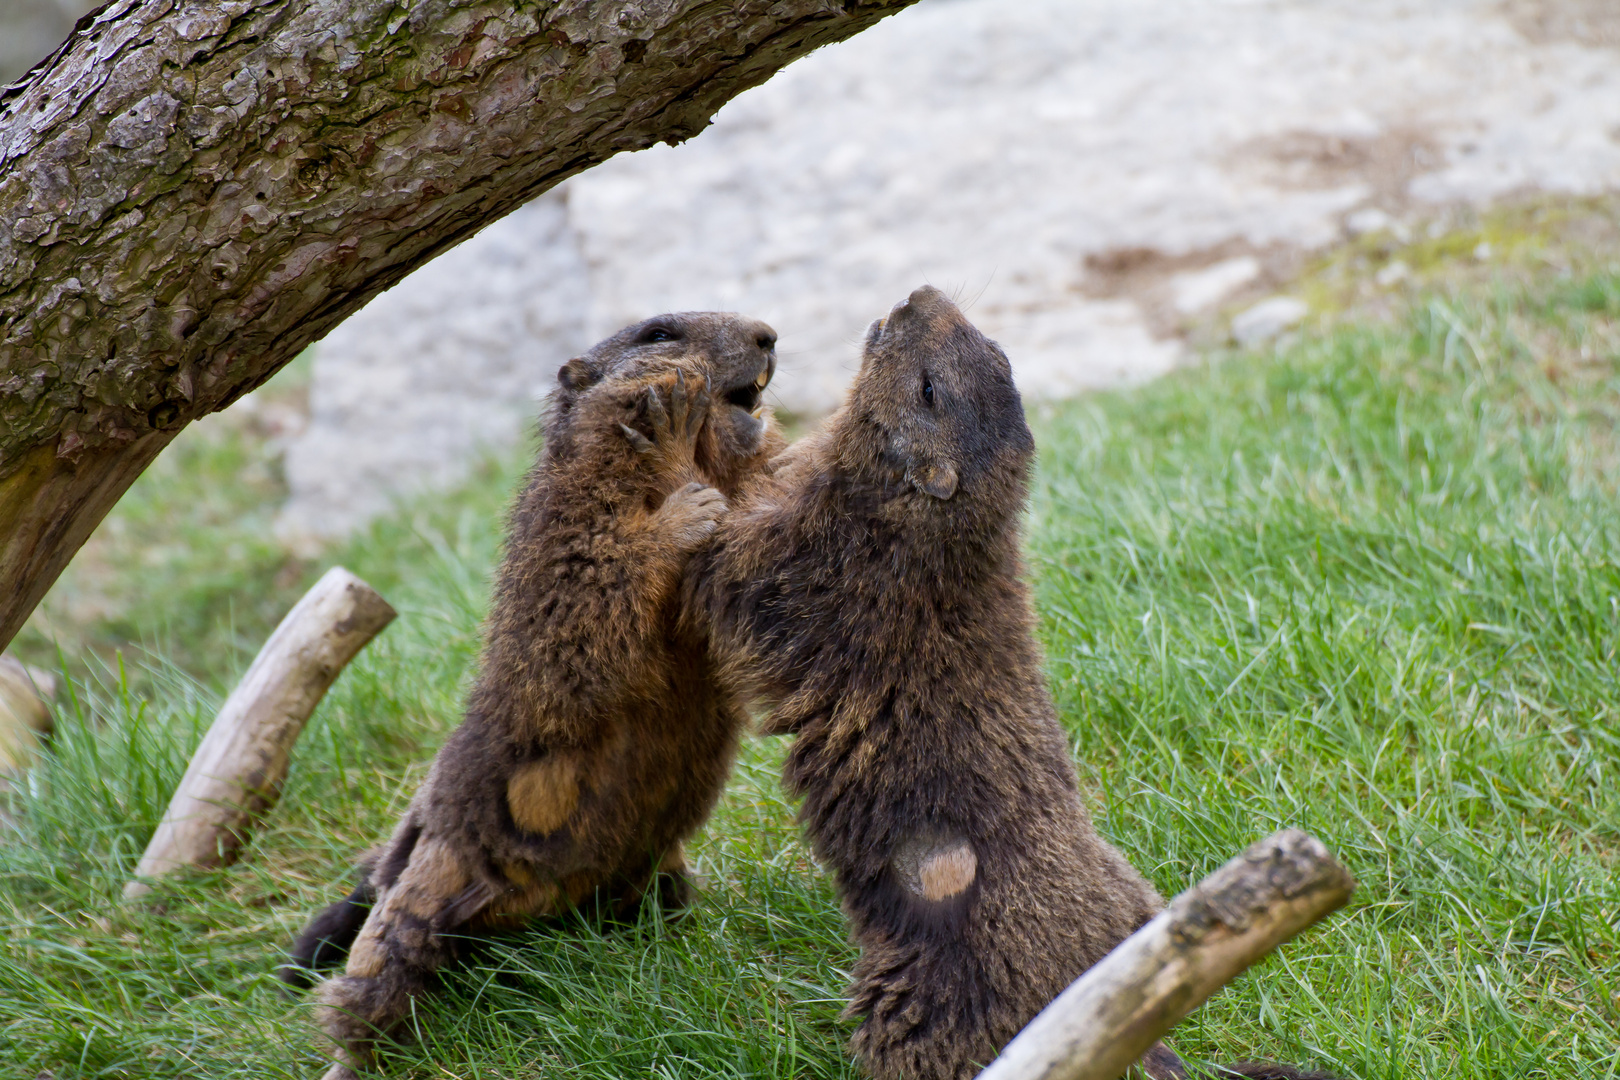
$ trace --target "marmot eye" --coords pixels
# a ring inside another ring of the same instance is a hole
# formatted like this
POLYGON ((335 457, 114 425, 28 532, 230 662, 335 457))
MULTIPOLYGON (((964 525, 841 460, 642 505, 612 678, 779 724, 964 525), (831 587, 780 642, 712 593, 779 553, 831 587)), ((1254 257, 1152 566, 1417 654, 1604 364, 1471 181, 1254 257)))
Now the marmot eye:
POLYGON ((925 374, 923 378, 922 388, 921 392, 924 403, 931 408, 934 406, 935 400, 934 388, 929 377, 925 374))
POLYGON ((672 330, 662 327, 652 327, 642 333, 641 338, 641 343, 659 343, 678 340, 678 335, 672 330))

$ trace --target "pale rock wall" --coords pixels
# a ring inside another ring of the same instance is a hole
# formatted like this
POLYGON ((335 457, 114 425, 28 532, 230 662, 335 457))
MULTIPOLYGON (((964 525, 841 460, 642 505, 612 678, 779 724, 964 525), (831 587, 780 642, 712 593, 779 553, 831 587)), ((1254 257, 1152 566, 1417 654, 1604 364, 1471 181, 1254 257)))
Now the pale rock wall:
POLYGON ((0 85, 8 83, 26 73, 32 66, 65 40, 78 18, 96 6, 95 0, 0 0, 0 85))
POLYGON ((505 450, 520 439, 535 417, 537 400, 549 389, 559 363, 588 346, 584 317, 589 304, 588 276, 578 237, 569 222, 566 192, 553 190, 433 262, 347 320, 321 342, 311 391, 309 425, 287 450, 284 469, 293 495, 277 520, 277 534, 294 549, 306 549, 323 538, 344 534, 390 507, 399 496, 445 488, 463 479, 482 453, 505 450))
POLYGON ((1529 190, 1596 192, 1620 187, 1620 58, 1607 0, 1156 0, 928 0, 859 36, 804 60, 724 108, 711 129, 685 145, 620 156, 421 270, 317 346, 311 425, 288 459, 293 495, 282 522, 289 536, 335 535, 386 504, 392 493, 454 482, 478 448, 513 440, 561 361, 622 325, 663 310, 731 309, 766 318, 781 333, 777 404, 810 415, 835 406, 854 368, 863 327, 923 281, 955 293, 980 325, 1007 347, 1025 395, 1039 399, 1152 378, 1182 361, 1187 322, 1240 294, 1264 297, 1301 257, 1368 226, 1529 190))

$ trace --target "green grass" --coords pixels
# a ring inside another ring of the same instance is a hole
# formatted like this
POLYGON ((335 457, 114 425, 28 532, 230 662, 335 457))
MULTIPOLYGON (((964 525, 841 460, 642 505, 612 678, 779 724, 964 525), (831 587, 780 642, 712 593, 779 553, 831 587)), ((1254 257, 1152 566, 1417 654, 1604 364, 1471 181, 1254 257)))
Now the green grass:
MULTIPOLYGON (((1351 906, 1239 980, 1176 1030, 1176 1045, 1195 1058, 1308 1061, 1363 1080, 1620 1077, 1620 728, 1615 657, 1620 635, 1620 276, 1609 270, 1427 297, 1397 321, 1339 325, 1272 355, 1229 355, 1143 389, 1037 410, 1041 459, 1028 540, 1051 679, 1099 825, 1168 896, 1280 825, 1299 825, 1326 840, 1362 883, 1351 906)), ((212 588, 206 617, 152 585, 118 585, 167 604, 171 639, 120 673, 104 647, 66 658, 75 678, 51 755, 13 800, 17 834, 0 846, 0 1074, 9 1077, 315 1077, 320 1069, 304 1001, 281 998, 269 975, 277 953, 313 909, 338 895, 354 853, 383 835, 459 713, 512 467, 492 467, 462 494, 409 509, 332 556, 376 583, 402 612, 335 685, 300 744, 285 798, 239 865, 164 886, 153 904, 120 907, 117 893, 222 692, 273 616, 221 646, 231 593, 262 581, 283 607, 318 565, 279 585, 256 570, 281 556, 244 557, 237 586, 212 588)), ((395 1076, 542 1076, 564 1067, 586 1076, 851 1076, 840 997, 853 956, 829 881, 810 863, 775 778, 783 746, 755 739, 693 856, 708 885, 686 920, 604 935, 588 927, 519 936, 488 948, 419 1008, 418 1039, 387 1062, 395 1076)), ((136 489, 129 512, 154 513, 187 496, 180 481, 136 489)), ((206 562, 240 526, 190 522, 191 548, 206 562)))
POLYGON ((1032 538, 1052 680, 1082 762, 1107 800, 1108 828, 1168 892, 1204 874, 1244 841, 1286 824, 1311 830, 1339 854, 1363 883, 1353 908, 1201 1012, 1180 1037, 1206 1055, 1248 1051, 1323 1059, 1358 1077, 1614 1076, 1620 1033, 1620 723, 1615 651, 1620 642, 1620 539, 1613 426, 1620 409, 1619 278, 1603 274, 1531 297, 1502 291, 1463 303, 1434 299, 1393 330, 1343 330, 1272 361, 1232 360, 1132 397, 1081 404, 1043 430, 1044 467, 1032 538))

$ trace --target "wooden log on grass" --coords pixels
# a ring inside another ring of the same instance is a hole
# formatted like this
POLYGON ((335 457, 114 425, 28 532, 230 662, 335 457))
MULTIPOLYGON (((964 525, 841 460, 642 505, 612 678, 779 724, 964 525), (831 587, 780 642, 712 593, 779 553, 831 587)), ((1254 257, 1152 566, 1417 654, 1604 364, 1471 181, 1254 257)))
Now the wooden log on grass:
POLYGON ((55 695, 55 678, 49 673, 24 664, 13 657, 0 655, 0 774, 22 770, 31 762, 42 738, 51 734, 54 718, 46 701, 55 695))
POLYGON ((1280 944, 1347 903, 1356 882, 1317 839, 1290 828, 1261 841, 1180 896, 1151 921, 1073 983, 1019 1033, 981 1075, 978 1080, 1116 1080, 1169 1029, 1228 982, 1280 944))
POLYGON ((372 587, 342 567, 334 567, 306 594, 281 622, 226 702, 195 753, 124 894, 129 899, 149 893, 151 880, 182 866, 206 868, 230 863, 248 838, 255 821, 276 802, 289 767, 291 748, 320 700, 347 663, 397 615, 395 611, 372 587))

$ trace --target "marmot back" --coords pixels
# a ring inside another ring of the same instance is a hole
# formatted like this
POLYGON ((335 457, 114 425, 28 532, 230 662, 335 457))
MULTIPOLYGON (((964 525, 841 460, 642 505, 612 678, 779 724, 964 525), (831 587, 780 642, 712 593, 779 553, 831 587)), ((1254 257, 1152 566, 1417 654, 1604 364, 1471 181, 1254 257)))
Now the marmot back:
MULTIPOLYGON (((705 613, 725 678, 772 707, 769 730, 797 735, 783 774, 817 856, 834 870, 860 952, 849 1009, 862 1019, 851 1045, 871 1072, 883 1080, 963 1080, 976 1074, 1046 1003, 1160 909, 1161 898, 1094 829, 1078 792, 1074 766, 1045 683, 1018 535, 1035 450, 1007 359, 938 290, 923 287, 869 330, 860 373, 842 410, 772 464, 772 474, 747 487, 687 574, 692 610, 705 613)), ((1154 1077, 1184 1076, 1178 1057, 1160 1043, 1142 1062, 1154 1077)))
POLYGON ((395 1028, 433 971, 451 958, 450 936, 508 927, 592 902, 623 918, 649 897, 665 904, 683 903, 687 889, 680 843, 707 818, 728 775, 745 715, 717 685, 700 638, 681 635, 677 608, 680 578, 691 553, 707 542, 731 492, 783 444, 759 397, 774 370, 774 331, 735 314, 664 315, 626 329, 563 366, 549 412, 542 453, 514 507, 487 625, 481 668, 462 724, 447 740, 407 812, 353 896, 319 915, 293 949, 292 981, 347 952, 346 972, 320 986, 320 1022, 339 1050, 329 1078, 346 1077, 369 1062, 375 1041, 395 1028))

